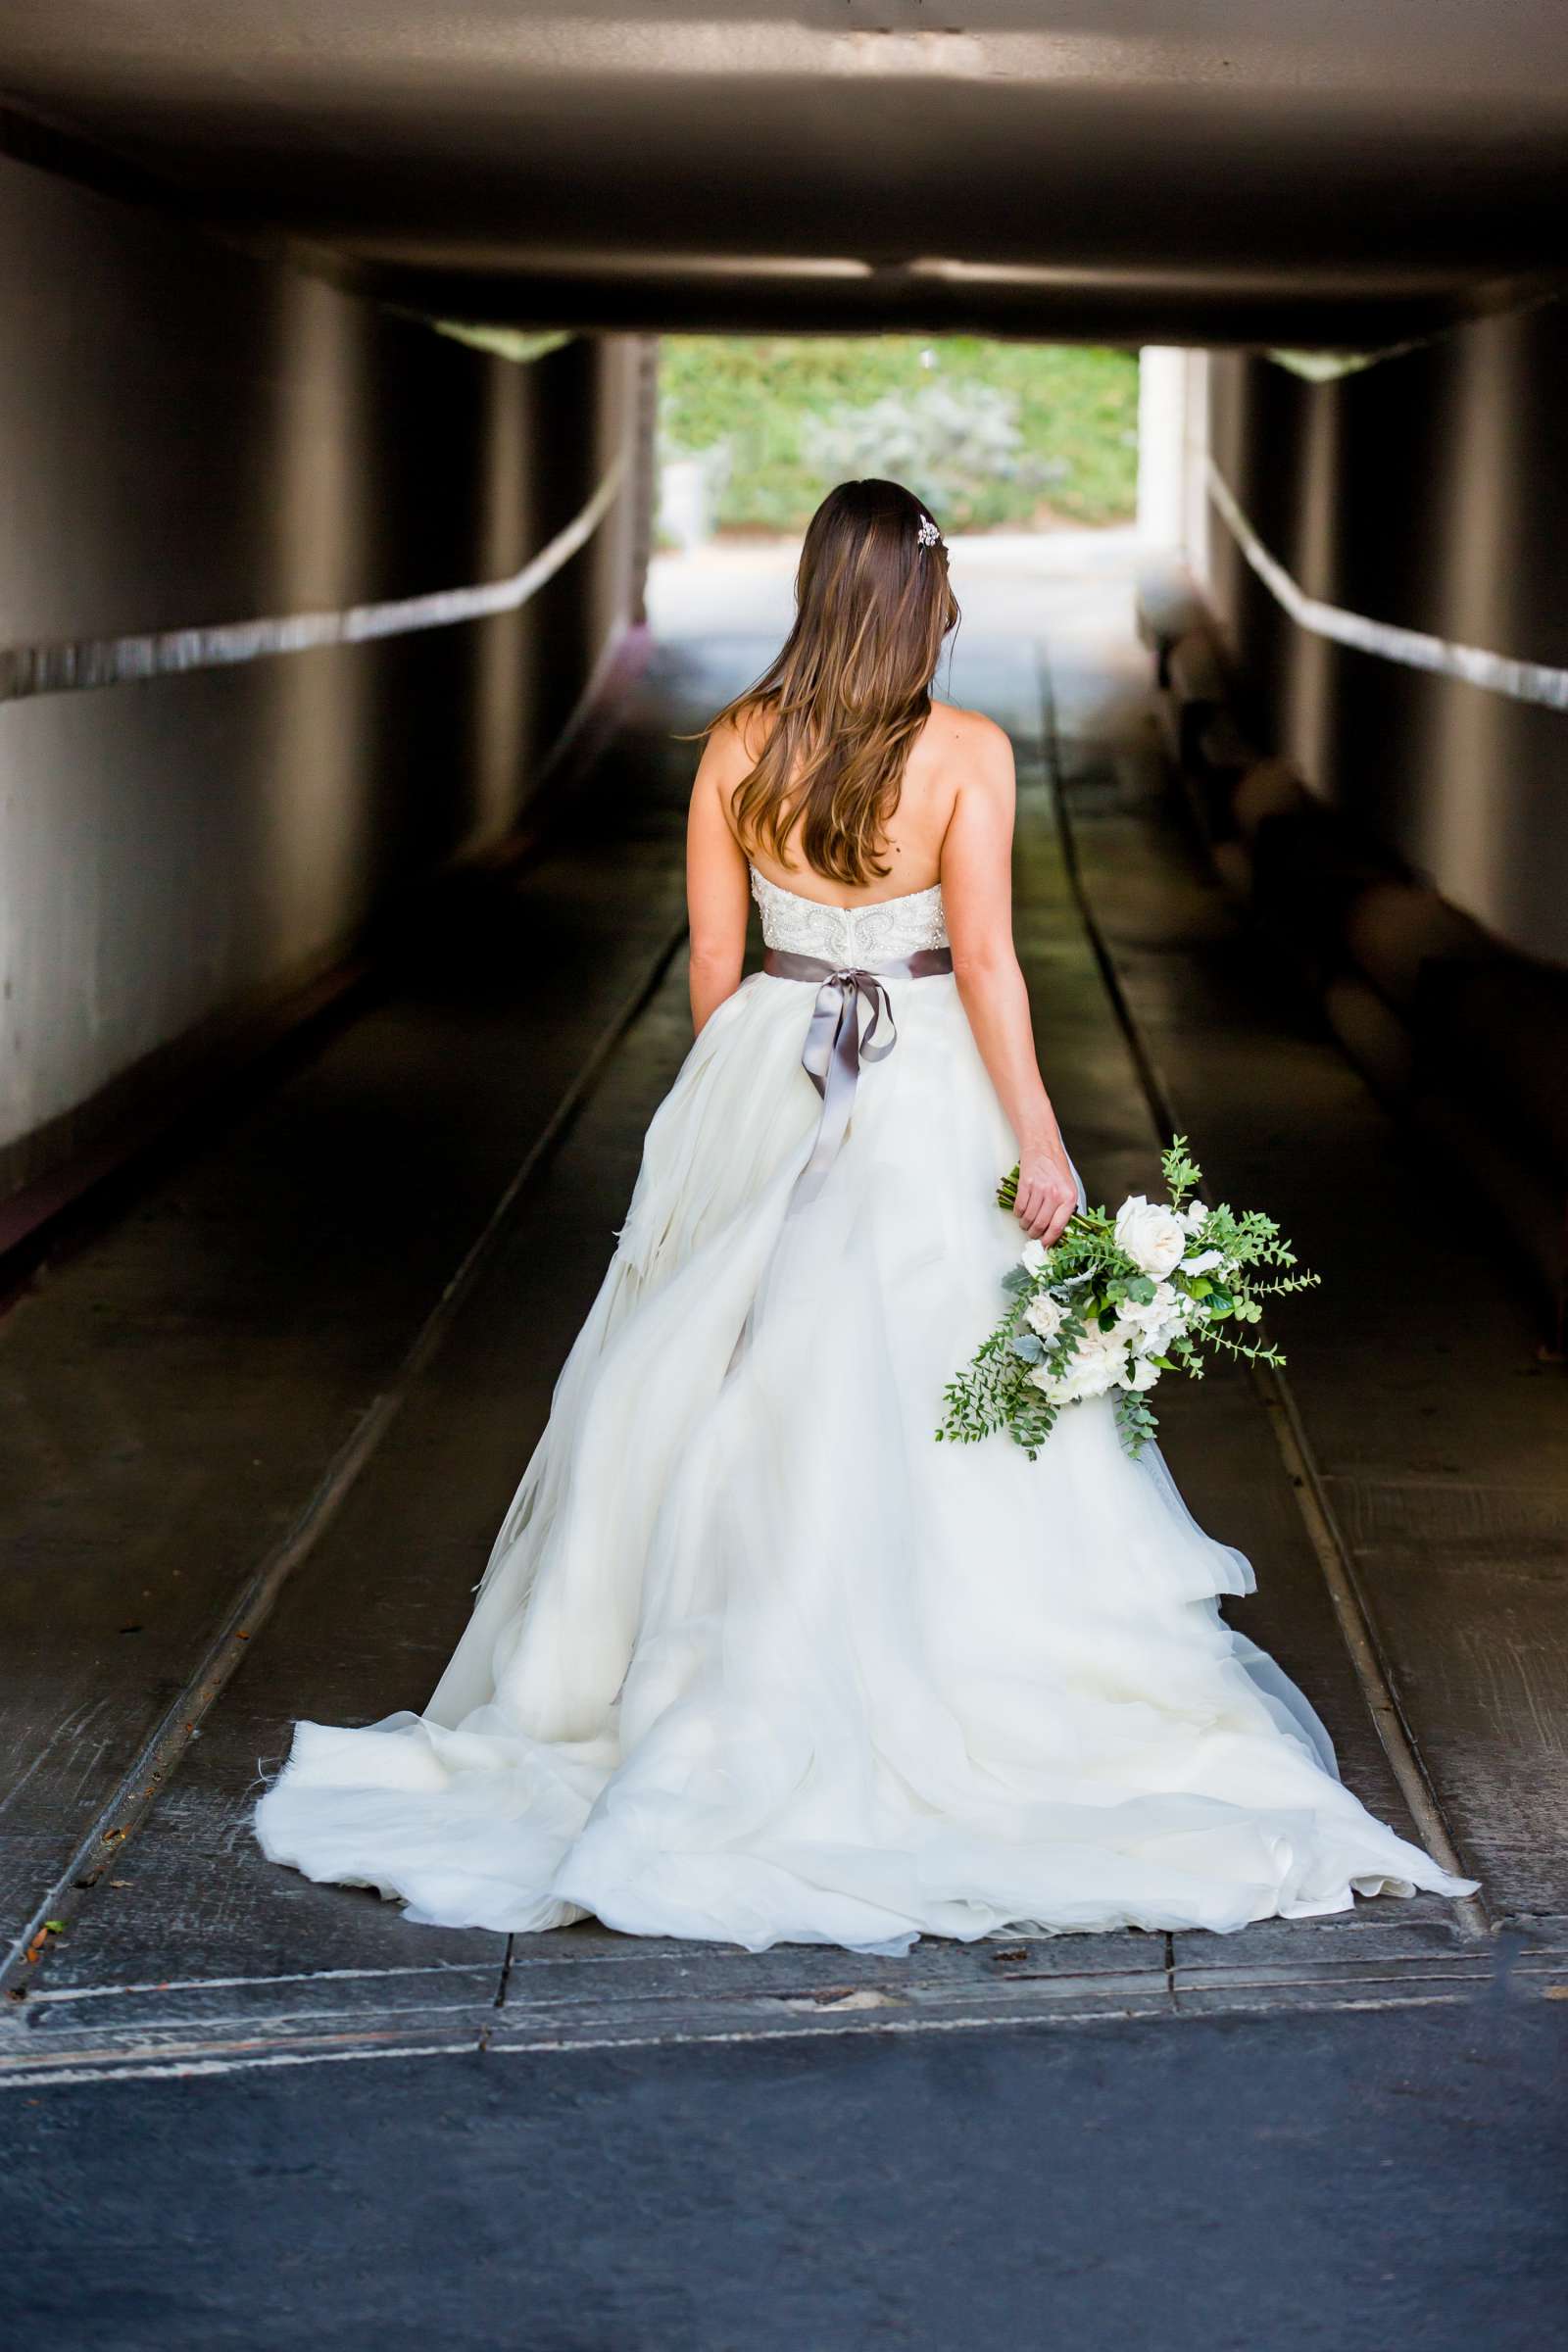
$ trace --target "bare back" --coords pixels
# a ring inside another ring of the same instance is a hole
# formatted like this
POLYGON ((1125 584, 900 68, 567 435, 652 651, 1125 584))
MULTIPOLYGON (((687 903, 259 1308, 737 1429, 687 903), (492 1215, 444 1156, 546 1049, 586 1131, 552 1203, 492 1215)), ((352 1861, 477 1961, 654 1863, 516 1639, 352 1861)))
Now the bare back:
MULTIPOLYGON (((889 869, 858 890, 821 875, 808 865, 790 841, 793 865, 785 866, 764 850, 743 850, 750 863, 769 881, 802 897, 841 906, 869 906, 927 889, 941 880, 942 851, 978 735, 993 725, 981 714, 952 706, 936 704, 907 757, 897 805, 888 822, 877 859, 889 869)), ((760 713, 747 718, 744 741, 736 730, 735 762, 738 774, 754 763, 768 738, 769 722, 760 713)))

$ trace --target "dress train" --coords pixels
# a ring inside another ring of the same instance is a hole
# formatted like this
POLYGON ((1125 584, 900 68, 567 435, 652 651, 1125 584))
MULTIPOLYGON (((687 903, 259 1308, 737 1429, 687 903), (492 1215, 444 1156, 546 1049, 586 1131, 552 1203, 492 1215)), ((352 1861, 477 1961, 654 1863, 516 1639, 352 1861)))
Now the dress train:
MULTIPOLYGON (((1196 1526, 1156 1451, 1127 1457, 1107 1398, 1070 1408, 1035 1464, 1002 1438, 969 1448, 932 1442, 944 1385, 989 1326, 1019 1231, 992 1197, 1016 1149, 949 975, 890 981, 897 1050, 861 1070, 848 1134, 813 1200, 796 1196, 822 1107, 799 1063, 812 994, 799 979, 755 974, 710 1018, 650 1128, 631 1208, 602 1289, 560 1376, 549 1423, 500 1531, 472 1617, 427 1708, 354 1730, 300 1723, 288 1762, 256 1813, 263 1849, 316 1879, 375 1886, 422 1922, 530 1932, 591 1914, 616 1930, 763 1947, 782 1940, 902 1952, 921 1934, 969 1938, 997 1930, 1213 1929, 1346 1910, 1356 1893, 1471 1890, 1364 1810, 1340 1780, 1325 1728, 1279 1667, 1221 1619, 1216 1597, 1252 1589, 1249 1563, 1196 1526)), ((945 939, 939 890, 858 909, 828 907, 757 880, 769 946, 860 969, 936 949, 945 939)))

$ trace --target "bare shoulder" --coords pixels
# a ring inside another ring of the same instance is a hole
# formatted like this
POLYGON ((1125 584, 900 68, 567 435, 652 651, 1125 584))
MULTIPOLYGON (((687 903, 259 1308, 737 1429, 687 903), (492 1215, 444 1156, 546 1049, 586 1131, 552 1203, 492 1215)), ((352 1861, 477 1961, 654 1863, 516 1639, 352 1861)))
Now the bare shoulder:
POLYGON ((699 764, 694 789, 714 791, 725 801, 755 765, 767 733, 766 722, 759 717, 759 706, 749 705, 723 718, 709 730, 699 764))
POLYGON ((774 714, 771 706, 761 701, 750 701, 740 705, 721 730, 731 757, 740 768, 748 770, 756 763, 766 744, 774 722, 774 714))
POLYGON ((934 703, 925 734, 933 740, 933 747, 947 756, 977 757, 989 762, 1011 760, 1011 742, 1004 729, 983 712, 956 706, 934 703))
POLYGON ((940 730, 935 743, 945 768, 952 772, 957 791, 974 785, 989 792, 1011 793, 1015 768, 1012 746, 1006 731, 983 712, 948 705, 936 705, 929 726, 940 730))

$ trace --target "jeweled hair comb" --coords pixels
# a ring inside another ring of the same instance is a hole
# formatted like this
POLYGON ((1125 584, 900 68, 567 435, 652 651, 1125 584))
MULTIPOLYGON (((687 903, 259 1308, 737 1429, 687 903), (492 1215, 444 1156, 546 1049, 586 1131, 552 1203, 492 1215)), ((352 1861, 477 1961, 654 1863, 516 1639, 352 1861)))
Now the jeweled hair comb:
POLYGON ((947 545, 934 521, 923 513, 917 528, 917 545, 922 550, 937 544, 947 545))

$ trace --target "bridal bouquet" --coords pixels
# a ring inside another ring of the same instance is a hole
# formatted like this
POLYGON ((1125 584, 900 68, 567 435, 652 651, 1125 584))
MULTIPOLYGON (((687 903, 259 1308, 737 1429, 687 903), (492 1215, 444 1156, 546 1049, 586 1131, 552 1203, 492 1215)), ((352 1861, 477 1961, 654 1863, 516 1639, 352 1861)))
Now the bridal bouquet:
MULTIPOLYGON (((1077 1212, 1051 1250, 1031 1239, 1002 1282, 1010 1302, 966 1368, 947 1387, 939 1440, 973 1443, 1004 1429, 1034 1458, 1065 1405, 1111 1394, 1123 1442, 1135 1456, 1154 1434, 1156 1423, 1148 1396, 1166 1371, 1201 1378, 1205 1348, 1278 1366, 1285 1360, 1276 1349, 1243 1334, 1260 1321, 1263 1297, 1312 1288, 1319 1278, 1297 1268, 1293 1251, 1267 1215, 1190 1200, 1202 1178, 1179 1136, 1160 1157, 1167 1201, 1130 1196, 1111 1218, 1103 1209, 1077 1212)), ((999 1204, 1013 1207, 1017 1168, 999 1187, 999 1204)))

